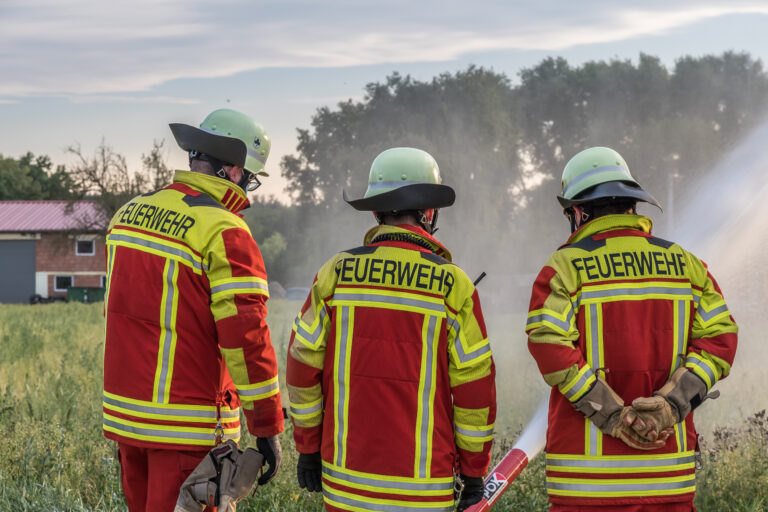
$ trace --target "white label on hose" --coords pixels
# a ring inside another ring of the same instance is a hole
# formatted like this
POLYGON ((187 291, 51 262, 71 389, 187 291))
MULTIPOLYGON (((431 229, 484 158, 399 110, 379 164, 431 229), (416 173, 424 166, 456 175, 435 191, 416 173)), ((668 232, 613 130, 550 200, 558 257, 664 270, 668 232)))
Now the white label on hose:
POLYGON ((509 483, 507 479, 502 473, 494 472, 489 479, 485 482, 484 491, 484 498, 488 503, 490 505, 501 495, 508 484, 509 483))

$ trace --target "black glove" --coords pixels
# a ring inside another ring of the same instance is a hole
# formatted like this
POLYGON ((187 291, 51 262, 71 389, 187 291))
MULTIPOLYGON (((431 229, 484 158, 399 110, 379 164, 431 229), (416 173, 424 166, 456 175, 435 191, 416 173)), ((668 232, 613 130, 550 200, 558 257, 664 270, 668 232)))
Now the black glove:
POLYGON ((461 512, 480 501, 483 497, 484 489, 484 482, 482 477, 471 477, 463 475, 459 475, 464 485, 457 508, 457 512, 461 512))
POLYGON ((321 480, 322 464, 320 452, 308 454, 300 454, 297 466, 297 477, 300 488, 306 489, 311 492, 322 492, 322 487, 321 480))
POLYGON ((258 451, 264 456, 266 464, 270 467, 259 477, 258 485, 264 485, 272 480, 276 474, 281 464, 282 458, 282 451, 278 436, 263 438, 258 438, 256 442, 258 451))

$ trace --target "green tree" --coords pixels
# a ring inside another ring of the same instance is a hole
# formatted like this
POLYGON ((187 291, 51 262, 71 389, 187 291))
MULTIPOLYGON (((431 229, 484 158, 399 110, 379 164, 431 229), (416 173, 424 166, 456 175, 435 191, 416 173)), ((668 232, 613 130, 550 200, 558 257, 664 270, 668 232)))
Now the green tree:
POLYGON ((71 195, 72 181, 63 166, 57 166, 55 171, 49 156, 36 156, 29 152, 17 159, 0 155, 0 200, 41 200, 68 199, 71 195))
MULTIPOLYGON (((401 146, 417 147, 433 154, 441 168, 444 182, 458 190, 457 206, 442 213, 445 225, 452 226, 446 239, 447 245, 461 246, 456 250, 481 262, 498 239, 478 236, 478 226, 487 228, 508 221, 515 203, 509 189, 521 180, 518 146, 520 136, 515 121, 512 89, 506 76, 482 68, 471 67, 454 75, 446 73, 424 82, 394 73, 383 82, 368 84, 364 100, 339 103, 337 109, 321 108, 313 118, 311 130, 299 130, 298 155, 284 158, 282 162, 283 176, 289 180, 288 189, 303 213, 303 236, 298 247, 289 246, 288 257, 295 257, 294 268, 316 267, 340 249, 359 245, 365 229, 374 223, 371 216, 358 213, 342 202, 342 190, 346 189, 350 196, 360 197, 366 188, 368 169, 374 157, 387 148, 401 146), (482 197, 481 208, 474 200, 482 197)), ((507 230, 495 232, 496 238, 506 238, 509 234, 507 230)))

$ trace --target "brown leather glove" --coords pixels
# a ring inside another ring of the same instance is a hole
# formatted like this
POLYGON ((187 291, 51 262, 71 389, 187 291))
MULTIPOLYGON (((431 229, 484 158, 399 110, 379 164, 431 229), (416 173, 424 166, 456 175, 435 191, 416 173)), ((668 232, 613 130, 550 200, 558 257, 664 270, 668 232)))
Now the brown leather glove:
POLYGON ((264 460, 263 455, 250 447, 244 451, 238 449, 234 441, 230 440, 213 448, 193 471, 181 486, 179 495, 174 512, 201 512, 205 506, 218 507, 218 512, 236 512, 236 502, 249 493, 257 479, 264 460))
POLYGON ((720 395, 717 391, 708 396, 706 385, 703 380, 685 368, 681 367, 677 369, 661 389, 655 392, 653 397, 642 397, 634 400, 632 406, 637 413, 637 417, 632 423, 633 430, 646 439, 653 441, 657 439, 659 432, 673 427, 687 417, 689 413, 704 401, 707 397, 715 398, 720 395))
POLYGON ((671 435, 672 431, 665 431, 653 441, 644 438, 632 428, 637 416, 632 407, 625 406, 622 400, 602 377, 598 377, 592 388, 573 404, 576 410, 583 414, 604 433, 620 440, 632 448, 643 450, 654 450, 664 446, 667 438, 671 435))

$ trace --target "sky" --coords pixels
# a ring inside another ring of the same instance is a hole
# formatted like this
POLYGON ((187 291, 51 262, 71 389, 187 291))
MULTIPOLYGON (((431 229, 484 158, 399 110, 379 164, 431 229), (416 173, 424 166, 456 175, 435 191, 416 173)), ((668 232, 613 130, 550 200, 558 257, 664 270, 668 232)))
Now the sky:
POLYGON ((126 156, 132 169, 140 169, 140 155, 149 151, 154 140, 165 140, 167 160, 172 167, 185 167, 187 157, 173 142, 167 123, 176 122, 198 125, 210 111, 220 108, 234 108, 255 117, 271 135, 272 151, 266 166, 270 174, 260 192, 284 198, 279 166, 281 156, 295 152, 297 128, 310 128, 311 117, 320 106, 334 107, 340 100, 363 98, 364 86, 396 71, 423 80, 475 64, 503 72, 515 82, 518 72, 548 56, 563 56, 572 64, 616 58, 636 60, 641 52, 660 57, 669 67, 682 55, 698 56, 731 50, 746 51, 765 62, 768 58, 768 3, 763 0, 667 0, 625 1, 603 0, 515 2, 507 1, 373 1, 155 0, 0 0, 0 155, 17 157, 28 151, 49 155, 57 165, 73 162, 64 148, 77 144, 89 155, 102 141, 126 156))

